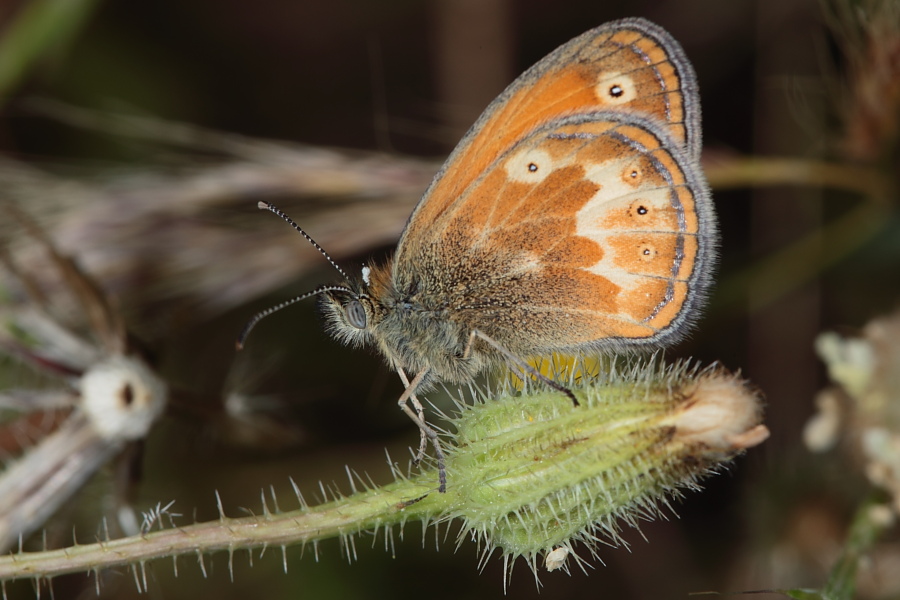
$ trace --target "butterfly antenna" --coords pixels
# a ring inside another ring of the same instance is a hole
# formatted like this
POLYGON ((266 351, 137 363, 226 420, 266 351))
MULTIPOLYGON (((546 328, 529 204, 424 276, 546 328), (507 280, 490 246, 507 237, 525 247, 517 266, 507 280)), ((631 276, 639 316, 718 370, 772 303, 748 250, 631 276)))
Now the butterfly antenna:
POLYGON ((267 210, 275 214, 280 217, 289 224, 297 231, 312 245, 322 254, 325 258, 345 279, 350 279, 347 275, 336 263, 322 247, 295 222, 285 213, 273 205, 264 201, 258 201, 258 208, 262 210, 267 210))
POLYGON ((272 314, 294 304, 313 296, 331 291, 342 291, 352 293, 352 290, 343 286, 325 285, 306 293, 263 310, 257 313, 249 320, 240 333, 236 341, 236 349, 241 350, 244 346, 247 339, 250 333, 259 321, 272 314))

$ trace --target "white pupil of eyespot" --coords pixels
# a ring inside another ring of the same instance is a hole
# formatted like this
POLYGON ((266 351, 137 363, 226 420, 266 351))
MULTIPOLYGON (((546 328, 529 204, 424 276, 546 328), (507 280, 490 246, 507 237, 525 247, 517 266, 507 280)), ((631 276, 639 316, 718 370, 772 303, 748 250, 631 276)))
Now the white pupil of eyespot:
POLYGON ((345 316, 350 325, 359 329, 365 329, 367 321, 365 310, 359 301, 352 301, 344 307, 345 316))

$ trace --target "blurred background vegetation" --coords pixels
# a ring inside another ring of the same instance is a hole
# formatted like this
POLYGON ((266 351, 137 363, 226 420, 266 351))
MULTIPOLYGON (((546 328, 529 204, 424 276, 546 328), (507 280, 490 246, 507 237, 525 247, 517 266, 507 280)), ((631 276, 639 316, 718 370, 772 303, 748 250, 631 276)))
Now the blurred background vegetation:
MULTIPOLYGON (((609 548, 591 573, 543 573, 544 594, 552 597, 681 598, 692 592, 821 586, 840 550, 854 508, 868 495, 868 485, 851 452, 809 453, 800 437, 826 375, 812 344, 822 330, 853 331, 896 308, 900 286, 900 222, 897 215, 898 131, 900 99, 900 9, 896 0, 637 0, 623 4, 580 0, 334 0, 180 1, 10 0, 0 6, 0 198, 21 204, 115 298, 130 327, 166 378, 179 389, 168 414, 145 443, 141 476, 132 482, 138 509, 173 500, 186 520, 215 518, 214 490, 219 490, 230 514, 258 506, 259 488, 271 486, 289 500, 288 476, 313 493, 319 480, 342 482, 345 463, 381 482, 389 476, 383 448, 404 461, 418 434, 396 407, 400 384, 374 356, 339 347, 323 333, 310 302, 260 324, 246 351, 235 357, 233 339, 252 312, 336 278, 323 259, 286 225, 255 208, 258 198, 279 204, 347 269, 388 256, 416 200, 444 157, 488 102, 529 65, 577 34, 611 19, 640 15, 661 24, 683 45, 699 76, 703 107, 704 157, 723 232, 718 282, 705 317, 690 340, 669 353, 739 370, 765 392, 772 439, 675 506, 678 516, 622 532, 631 549, 609 548)), ((436 551, 434 532, 413 524, 393 553, 360 540, 358 561, 348 565, 337 542, 320 546, 317 561, 292 549, 286 576, 277 551, 249 564, 239 554, 230 583, 225 555, 215 557, 206 580, 191 559, 181 559, 176 580, 168 560, 151 565, 150 597, 288 598, 500 597, 503 561, 491 560, 479 575, 476 549, 466 542, 454 553, 454 529, 436 551)), ((100 475, 46 528, 51 545, 70 541, 73 521, 86 540, 115 508, 109 473, 100 475)), ((900 548, 887 537, 861 583, 861 597, 878 598, 900 595, 900 548)), ((92 596, 93 581, 77 575, 55 580, 56 598, 92 596)), ((103 597, 137 597, 130 574, 105 578, 103 597)), ((512 576, 510 596, 536 597, 532 575, 522 563, 512 576)), ((9 362, 0 376, 3 385, 20 385, 31 376, 9 362)), ((27 243, 1 222, 14 247, 27 254, 27 243)), ((12 595, 31 595, 25 584, 8 588, 12 595)))

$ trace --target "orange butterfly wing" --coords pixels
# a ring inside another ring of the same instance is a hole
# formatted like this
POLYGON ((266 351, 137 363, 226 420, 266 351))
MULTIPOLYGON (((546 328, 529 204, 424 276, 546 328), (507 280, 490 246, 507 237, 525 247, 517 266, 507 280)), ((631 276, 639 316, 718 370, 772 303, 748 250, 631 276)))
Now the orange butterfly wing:
POLYGON ((411 241, 403 256, 407 263, 395 266, 393 277, 398 290, 422 291, 425 296, 444 298, 449 317, 486 333, 513 352, 527 353, 660 343, 679 337, 702 299, 714 260, 715 226, 706 184, 654 121, 608 112, 568 116, 533 132, 498 158, 429 228, 426 237, 411 241))
POLYGON ((522 75, 487 110, 455 150, 412 215, 398 247, 392 274, 395 289, 443 298, 449 317, 486 333, 511 351, 525 354, 555 350, 657 343, 680 335, 702 297, 714 259, 715 223, 706 185, 696 165, 699 154, 699 102, 693 73, 679 46, 659 27, 637 18, 604 25, 565 44, 522 75))
POLYGON ((492 102, 455 149, 412 214, 398 248, 398 254, 402 254, 404 239, 418 235, 418 227, 428 225, 458 195, 503 152, 534 128, 565 115, 610 109, 634 112, 652 116, 665 124, 670 135, 686 149, 688 155, 699 161, 701 143, 699 99, 695 74, 681 47, 664 29, 644 19, 627 19, 608 23, 582 34, 557 49, 526 71, 492 102), (618 84, 623 93, 615 98, 610 92, 618 84))

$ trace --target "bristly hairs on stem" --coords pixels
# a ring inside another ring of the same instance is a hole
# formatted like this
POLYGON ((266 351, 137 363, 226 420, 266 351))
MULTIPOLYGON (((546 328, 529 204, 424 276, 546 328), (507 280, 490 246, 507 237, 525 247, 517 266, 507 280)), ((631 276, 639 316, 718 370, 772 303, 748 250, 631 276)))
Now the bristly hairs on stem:
MULTIPOLYGON (((573 562, 584 570, 589 558, 598 558, 598 544, 620 544, 619 529, 656 516, 686 490, 697 490, 699 480, 720 470, 733 457, 765 440, 769 432, 762 423, 761 397, 747 382, 717 366, 701 369, 684 362, 669 366, 652 361, 640 365, 601 369, 602 376, 588 374, 589 368, 567 381, 582 405, 576 410, 565 395, 531 382, 525 391, 461 404, 448 424, 446 470, 449 482, 447 493, 437 493, 439 475, 433 461, 419 474, 398 477, 397 465, 390 465, 396 480, 383 486, 361 486, 349 496, 322 486, 323 504, 307 507, 292 483, 301 508, 286 512, 264 508, 260 514, 237 518, 226 517, 217 497, 218 517, 210 522, 144 532, 137 536, 41 552, 22 552, 0 557, 0 580, 30 578, 43 581, 64 573, 93 571, 121 564, 139 568, 151 559, 183 555, 311 544, 317 553, 319 540, 341 538, 344 557, 356 559, 354 536, 364 531, 381 531, 393 552, 393 528, 412 521, 435 526, 453 521, 461 523, 457 544, 474 541, 480 549, 479 567, 497 553, 506 566, 505 587, 514 564, 520 556, 537 576, 542 564, 547 570, 566 569, 573 562), (578 547, 586 548, 587 557, 578 556, 578 547)), ((149 519, 157 526, 175 516, 170 506, 156 506, 149 519)))

